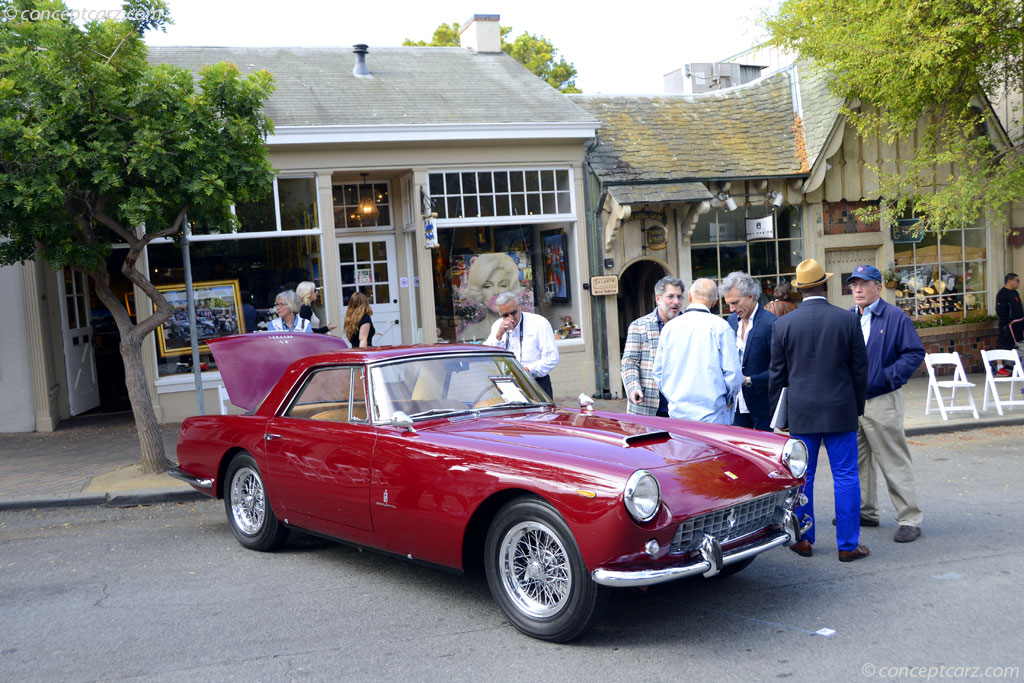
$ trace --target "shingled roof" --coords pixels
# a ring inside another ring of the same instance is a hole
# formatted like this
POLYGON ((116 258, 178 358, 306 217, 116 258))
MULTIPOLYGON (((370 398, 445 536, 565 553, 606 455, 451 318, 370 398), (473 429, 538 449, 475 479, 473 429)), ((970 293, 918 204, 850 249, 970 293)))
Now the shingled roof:
POLYGON ((806 176, 839 111, 839 102, 829 95, 822 79, 808 73, 806 106, 812 112, 807 122, 800 118, 800 81, 797 67, 790 67, 753 82, 730 89, 694 95, 636 96, 570 96, 573 101, 602 121, 598 142, 587 158, 603 182, 706 180, 806 176))
POLYGON ((273 74, 277 88, 264 109, 277 126, 359 126, 388 125, 597 123, 593 117, 506 54, 478 54, 462 48, 414 47, 370 48, 367 57, 371 78, 356 78, 352 72, 356 57, 350 48, 247 47, 150 47, 149 60, 153 63, 170 63, 196 72, 207 64, 230 60, 245 74, 262 68, 273 74))

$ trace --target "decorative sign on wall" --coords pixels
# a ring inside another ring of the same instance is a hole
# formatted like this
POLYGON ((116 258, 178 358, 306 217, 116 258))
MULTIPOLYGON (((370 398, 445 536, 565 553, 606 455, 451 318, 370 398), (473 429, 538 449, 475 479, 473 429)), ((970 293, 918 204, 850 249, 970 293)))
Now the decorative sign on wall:
POLYGON ((618 277, 615 275, 606 275, 604 276, 592 276, 590 282, 590 288, 592 296, 605 296, 618 294, 618 277))
POLYGON ((898 219, 890 225, 892 243, 920 243, 924 237, 924 225, 920 223, 920 219, 916 218, 898 219))
POLYGON ((770 239, 774 238, 774 215, 770 214, 764 217, 751 219, 746 219, 746 238, 748 241, 762 239, 770 239))
POLYGON ((647 239, 647 247, 653 250, 661 250, 666 248, 667 244, 667 232, 664 226, 656 225, 647 229, 646 233, 647 239))

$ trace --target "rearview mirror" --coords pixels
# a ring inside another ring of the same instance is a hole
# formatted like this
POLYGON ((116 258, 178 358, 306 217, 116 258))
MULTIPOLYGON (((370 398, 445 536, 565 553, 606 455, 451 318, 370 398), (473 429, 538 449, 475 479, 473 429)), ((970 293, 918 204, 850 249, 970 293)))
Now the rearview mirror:
POLYGON ((413 424, 413 420, 409 415, 402 411, 395 411, 391 417, 391 425, 396 428, 402 429, 403 431, 416 433, 412 426, 413 424))

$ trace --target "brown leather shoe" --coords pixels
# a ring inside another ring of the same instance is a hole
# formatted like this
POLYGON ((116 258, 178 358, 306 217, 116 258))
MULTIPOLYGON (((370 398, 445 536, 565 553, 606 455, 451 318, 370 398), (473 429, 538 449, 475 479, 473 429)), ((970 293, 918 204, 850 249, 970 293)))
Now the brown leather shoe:
POLYGON ((790 549, 803 557, 811 557, 813 552, 811 543, 807 540, 803 540, 789 547, 790 549))
POLYGON ((920 536, 921 528, 907 525, 900 525, 894 537, 894 541, 900 543, 905 543, 914 541, 920 536))
POLYGON ((838 551, 838 558, 840 562, 849 562, 869 556, 869 548, 863 545, 858 545, 854 550, 846 551, 842 550, 838 551))

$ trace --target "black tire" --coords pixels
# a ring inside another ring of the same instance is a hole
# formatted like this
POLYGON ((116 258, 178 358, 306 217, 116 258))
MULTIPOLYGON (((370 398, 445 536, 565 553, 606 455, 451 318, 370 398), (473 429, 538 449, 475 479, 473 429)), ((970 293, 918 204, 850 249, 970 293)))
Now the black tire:
POLYGON ((485 546, 485 570, 491 593, 508 620, 520 631, 535 638, 553 642, 566 642, 583 634, 599 619, 608 599, 608 589, 593 582, 569 528, 555 509, 549 503, 533 498, 518 498, 502 508, 490 525, 485 546))
POLYGON ((748 567, 756 559, 756 555, 724 567, 715 578, 726 578, 739 572, 748 567))
POLYGON ((280 523, 273 512, 257 464, 250 454, 243 452, 234 457, 227 469, 224 490, 225 509, 230 527, 237 540, 246 548, 259 551, 270 551, 282 547, 287 539, 290 530, 280 523))

